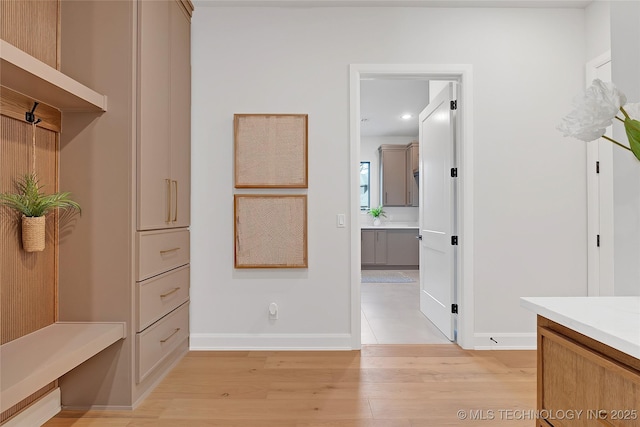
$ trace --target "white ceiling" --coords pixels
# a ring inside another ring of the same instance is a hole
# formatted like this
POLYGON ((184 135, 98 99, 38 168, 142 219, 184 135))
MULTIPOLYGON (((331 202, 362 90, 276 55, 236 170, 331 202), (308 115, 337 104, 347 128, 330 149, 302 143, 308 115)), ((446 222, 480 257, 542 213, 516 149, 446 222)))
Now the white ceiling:
POLYGON ((362 79, 361 84, 361 136, 418 136, 418 115, 427 105, 429 101, 429 84, 427 80, 402 79, 362 79), (400 117, 407 113, 413 115, 409 120, 405 120, 400 117))

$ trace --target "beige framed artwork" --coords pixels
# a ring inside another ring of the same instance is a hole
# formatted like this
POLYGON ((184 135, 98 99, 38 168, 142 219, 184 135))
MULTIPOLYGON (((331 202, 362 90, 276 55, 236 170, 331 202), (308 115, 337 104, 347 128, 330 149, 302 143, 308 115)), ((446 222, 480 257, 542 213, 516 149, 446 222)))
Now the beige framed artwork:
POLYGON ((234 220, 235 252, 234 263, 236 268, 307 268, 307 195, 278 195, 236 194, 234 198, 234 220))
POLYGON ((234 114, 235 170, 235 188, 308 188, 308 114, 234 114))

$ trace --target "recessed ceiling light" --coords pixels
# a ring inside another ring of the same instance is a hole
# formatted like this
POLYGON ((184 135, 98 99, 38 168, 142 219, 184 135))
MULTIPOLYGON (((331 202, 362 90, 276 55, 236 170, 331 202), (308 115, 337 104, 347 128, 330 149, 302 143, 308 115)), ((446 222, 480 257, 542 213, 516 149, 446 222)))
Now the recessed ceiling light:
POLYGON ((408 114, 404 114, 400 117, 404 120, 408 120, 412 118, 413 117, 412 115, 407 113, 408 114))

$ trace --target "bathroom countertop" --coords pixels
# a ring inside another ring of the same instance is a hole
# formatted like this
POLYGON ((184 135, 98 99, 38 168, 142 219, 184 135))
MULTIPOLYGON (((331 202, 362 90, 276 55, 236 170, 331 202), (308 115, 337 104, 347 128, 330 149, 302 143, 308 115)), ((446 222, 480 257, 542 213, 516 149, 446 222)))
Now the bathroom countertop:
POLYGON ((546 318, 634 357, 640 360, 640 296, 612 296, 610 297, 533 297, 521 298, 521 306, 530 310, 546 318))
POLYGON ((382 222, 381 225, 375 226, 371 224, 362 224, 360 229, 413 229, 418 230, 419 227, 417 223, 407 222, 382 222))

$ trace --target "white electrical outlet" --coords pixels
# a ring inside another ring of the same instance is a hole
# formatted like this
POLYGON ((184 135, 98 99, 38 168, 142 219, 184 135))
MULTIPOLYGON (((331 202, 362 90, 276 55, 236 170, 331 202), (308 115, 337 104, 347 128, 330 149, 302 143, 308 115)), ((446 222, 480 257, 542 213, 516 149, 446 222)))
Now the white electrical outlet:
POLYGON ((269 315, 269 319, 274 320, 278 319, 278 305, 274 302, 269 304, 268 309, 269 315))

